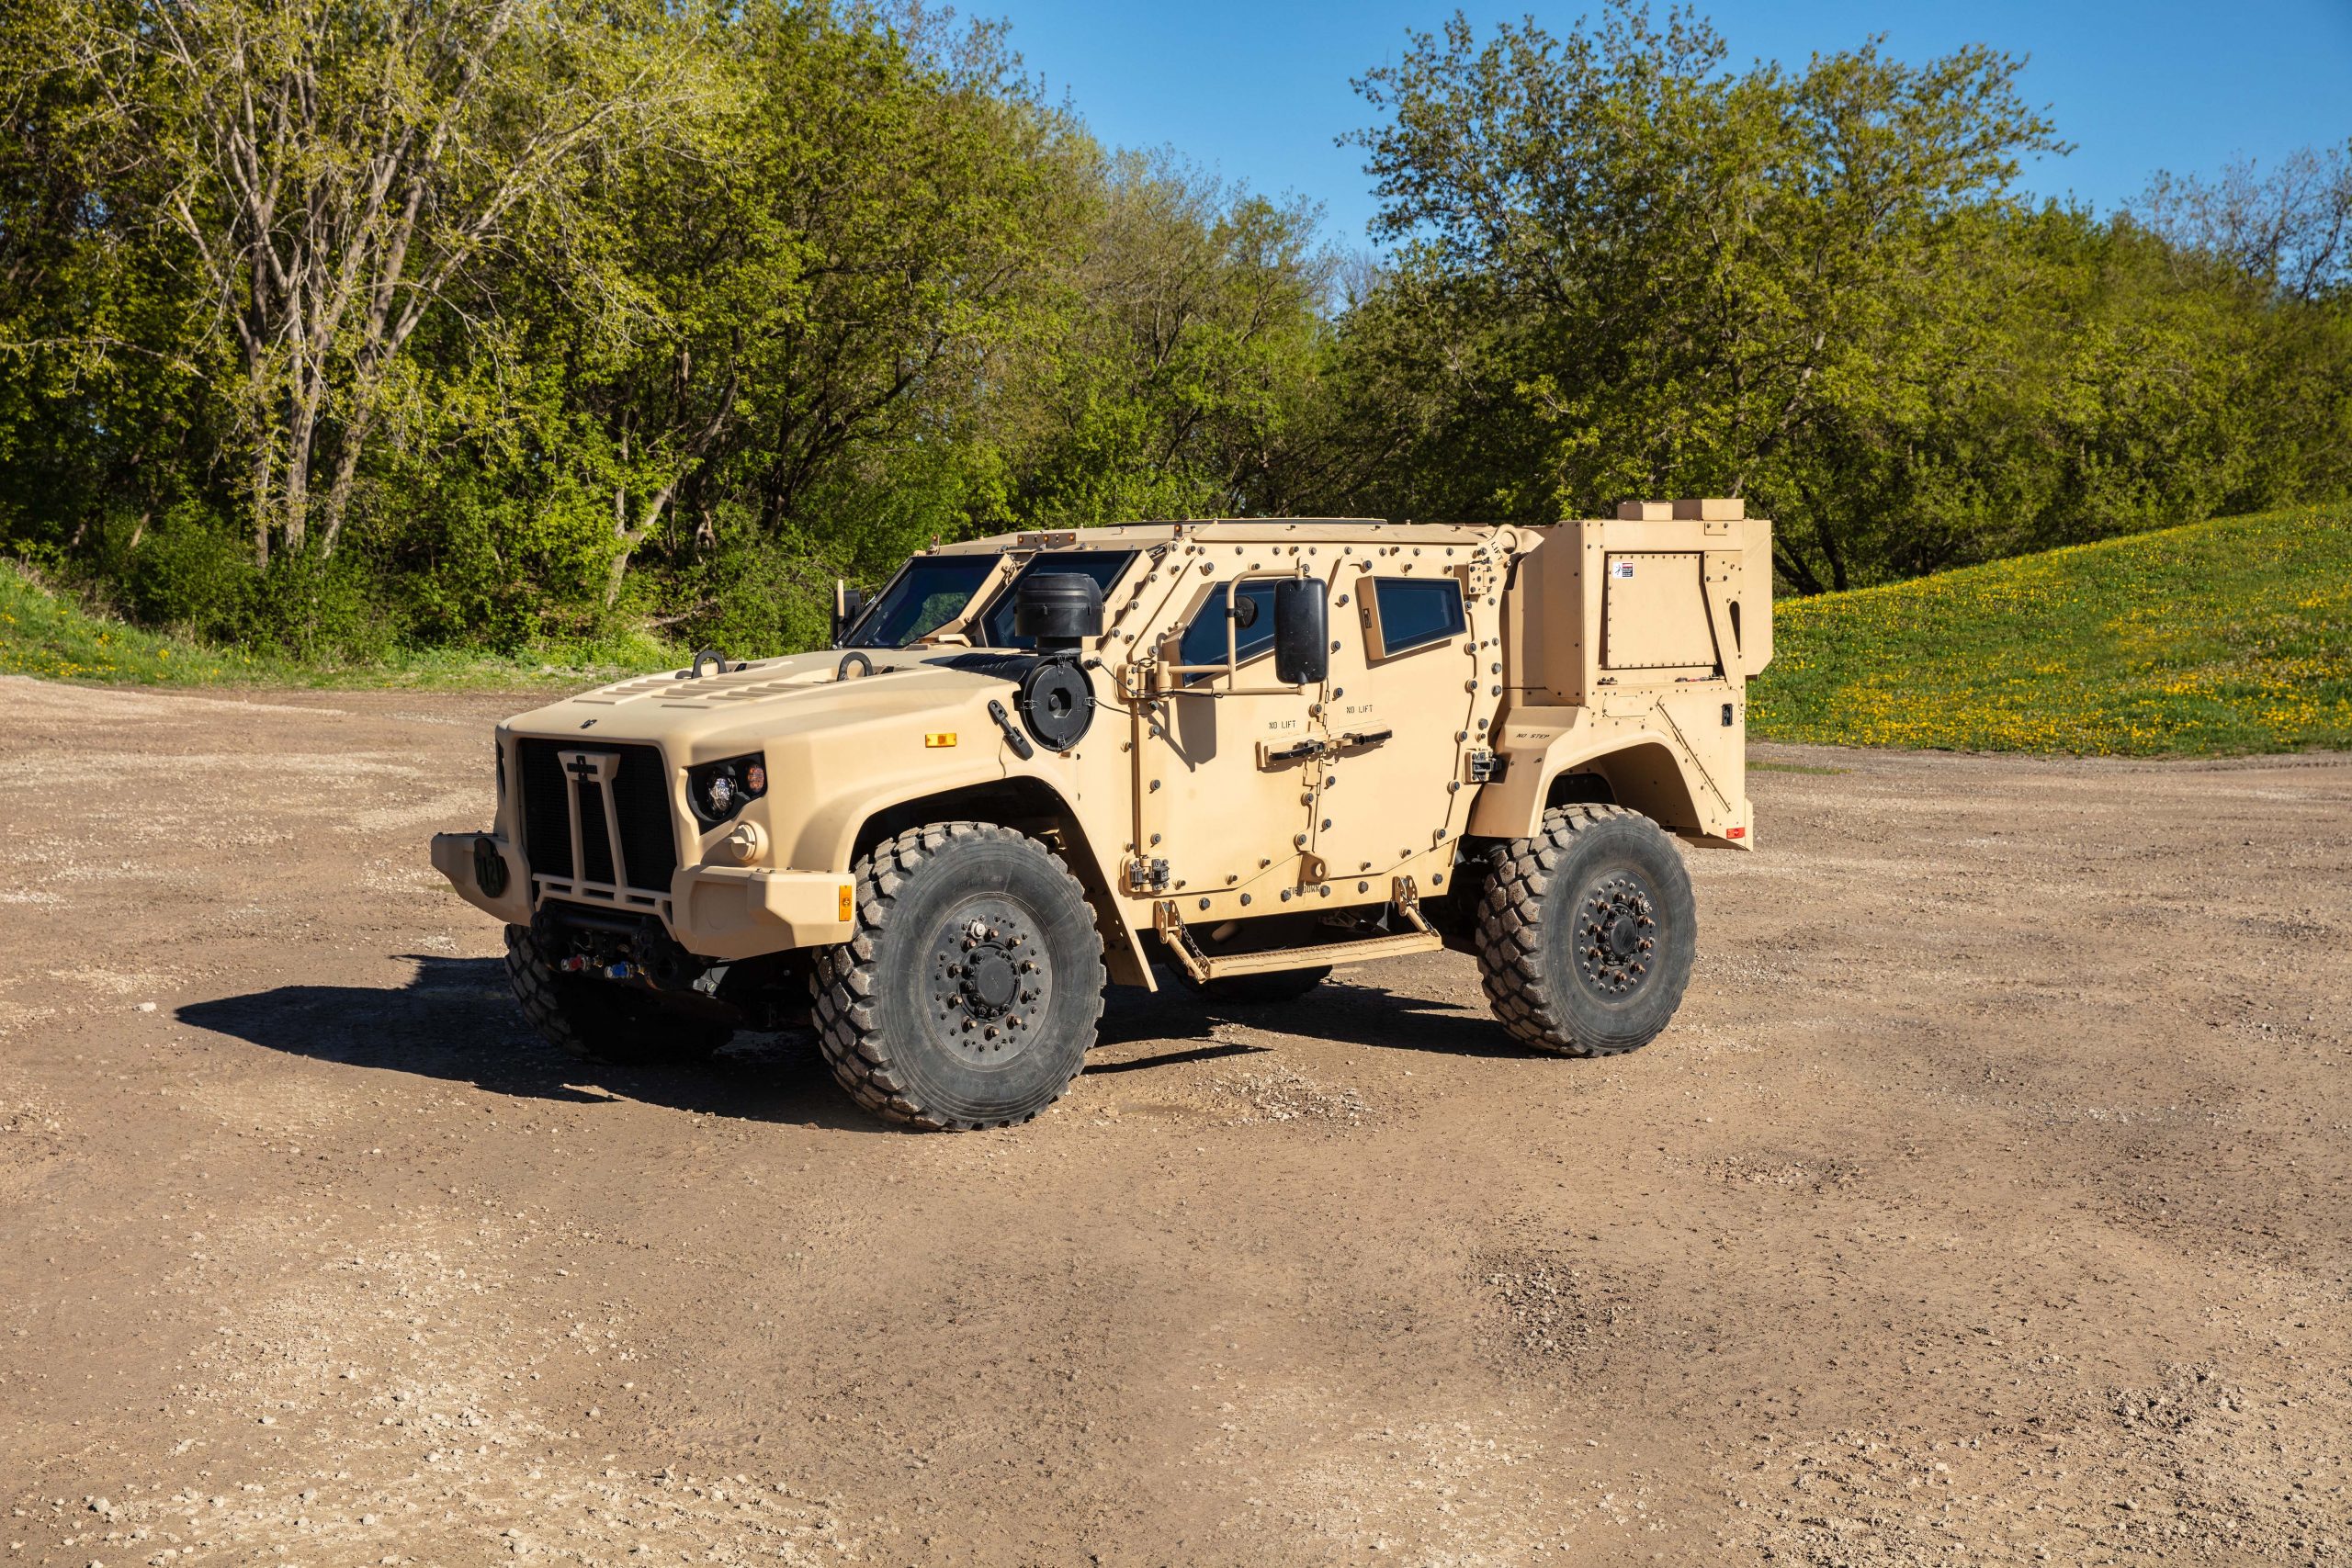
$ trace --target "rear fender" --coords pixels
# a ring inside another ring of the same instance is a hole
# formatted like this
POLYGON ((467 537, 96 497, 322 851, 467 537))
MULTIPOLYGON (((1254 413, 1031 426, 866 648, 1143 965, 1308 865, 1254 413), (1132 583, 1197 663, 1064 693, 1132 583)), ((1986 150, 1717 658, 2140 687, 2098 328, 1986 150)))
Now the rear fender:
POLYGON ((1607 799, 1642 813, 1679 835, 1743 848, 1750 845, 1747 803, 1737 795, 1724 802, 1668 731, 1651 727, 1598 729, 1584 709, 1521 710, 1505 726, 1500 754, 1508 759, 1503 777, 1482 786, 1468 819, 1467 831, 1474 836, 1508 840, 1533 836, 1546 809, 1566 800, 1595 798, 1600 792, 1579 782, 1587 776, 1604 787, 1607 799))

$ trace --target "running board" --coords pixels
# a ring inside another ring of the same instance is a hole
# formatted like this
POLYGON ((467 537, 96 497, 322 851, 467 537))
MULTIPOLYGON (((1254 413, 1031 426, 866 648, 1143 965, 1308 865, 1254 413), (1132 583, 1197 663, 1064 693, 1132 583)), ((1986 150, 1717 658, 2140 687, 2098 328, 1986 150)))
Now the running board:
POLYGON ((1419 911, 1417 892, 1411 877, 1396 878, 1396 908, 1412 930, 1387 935, 1318 945, 1213 956, 1201 951, 1171 900, 1159 900, 1155 906, 1155 925, 1160 937, 1193 980, 1203 982, 1231 976, 1364 962, 1437 950, 1443 946, 1442 937, 1429 927, 1419 911))

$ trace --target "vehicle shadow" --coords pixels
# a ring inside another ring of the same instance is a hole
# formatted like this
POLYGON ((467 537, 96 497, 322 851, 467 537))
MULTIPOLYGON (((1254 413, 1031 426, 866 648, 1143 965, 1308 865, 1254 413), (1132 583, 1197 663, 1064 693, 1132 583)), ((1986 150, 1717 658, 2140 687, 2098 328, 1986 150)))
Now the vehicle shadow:
MULTIPOLYGON (((1097 1043, 1115 1045, 1151 1040, 1207 1040, 1223 1048, 1211 1053, 1222 1055, 1247 1048, 1213 1041, 1214 1027, 1223 1022, 1324 1042, 1421 1054, 1504 1058, 1528 1055, 1485 1010, 1413 995, 1352 978, 1333 978, 1295 1001, 1258 1004, 1221 1003, 1205 1000, 1163 971, 1159 992, 1148 993, 1137 987, 1114 987, 1108 996, 1097 1043)), ((1199 1052, 1170 1053, 1171 1058, 1194 1059, 1199 1052)))
MULTIPOLYGON (((295 985, 186 1005, 175 1013, 180 1022, 270 1049, 334 1063, 463 1082, 503 1096, 588 1104, 623 1098, 697 1113, 865 1132, 896 1131, 857 1111, 838 1090, 808 1036, 747 1036, 711 1060, 646 1067, 582 1063, 539 1040, 519 1019, 499 959, 409 954, 416 973, 398 987, 295 985)), ((1097 1041, 1101 1048, 1160 1041, 1171 1048, 1149 1055, 1091 1064, 1090 1073, 1126 1073, 1268 1050, 1269 1045, 1216 1038, 1219 1024, 1375 1048, 1495 1057, 1523 1055, 1485 1012, 1359 983, 1332 980, 1305 998, 1274 1005, 1211 1004, 1168 979, 1158 993, 1117 987, 1109 993, 1097 1041)))
POLYGON ((620 1098, 704 1114, 866 1132, 897 1131, 856 1111, 832 1082, 810 1042, 774 1036, 742 1037, 714 1059, 659 1066, 624 1066, 582 1062, 538 1039, 521 1020, 508 988, 502 960, 411 954, 417 972, 406 987, 391 987, 293 985, 181 1007, 175 1016, 184 1023, 271 1049, 322 1061, 469 1083, 494 1094, 589 1105, 620 1098))

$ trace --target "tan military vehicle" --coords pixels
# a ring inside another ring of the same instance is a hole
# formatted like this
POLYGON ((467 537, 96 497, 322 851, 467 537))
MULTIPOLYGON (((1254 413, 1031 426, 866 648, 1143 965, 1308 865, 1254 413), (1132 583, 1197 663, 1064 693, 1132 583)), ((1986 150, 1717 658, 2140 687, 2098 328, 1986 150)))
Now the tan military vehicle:
POLYGON ((1686 986, 1696 934, 1692 893, 1677 845, 1754 846, 1744 778, 1744 682, 1771 657, 1770 527, 1730 501, 1628 503, 1616 519, 1534 527, 1267 520, 1163 523, 1007 536, 926 550, 866 605, 843 596, 833 650, 741 662, 704 653, 686 670, 618 682, 517 716, 497 729, 497 816, 489 831, 436 835, 431 858, 463 897, 505 923, 509 973, 525 1014, 549 1042, 598 1060, 659 1061, 714 1051, 736 1031, 812 1023, 835 1076, 867 1111, 918 1127, 968 1129, 1026 1122, 1069 1089, 1094 1038, 1105 982, 1156 988, 1155 958, 1177 982, 1237 1003, 1304 995, 1335 967, 1453 945, 1475 954, 1501 1026, 1537 1051, 1588 1057, 1638 1048, 1667 1026, 1686 986))

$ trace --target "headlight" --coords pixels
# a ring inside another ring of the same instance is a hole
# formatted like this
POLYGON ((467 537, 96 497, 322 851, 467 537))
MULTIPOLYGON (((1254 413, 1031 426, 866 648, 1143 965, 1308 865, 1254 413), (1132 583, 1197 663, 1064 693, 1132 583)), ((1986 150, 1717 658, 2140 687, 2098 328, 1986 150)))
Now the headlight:
POLYGON ((749 801, 763 795, 767 783, 763 753, 753 754, 691 767, 687 773, 687 794, 694 811, 706 827, 714 827, 729 819, 749 801))

